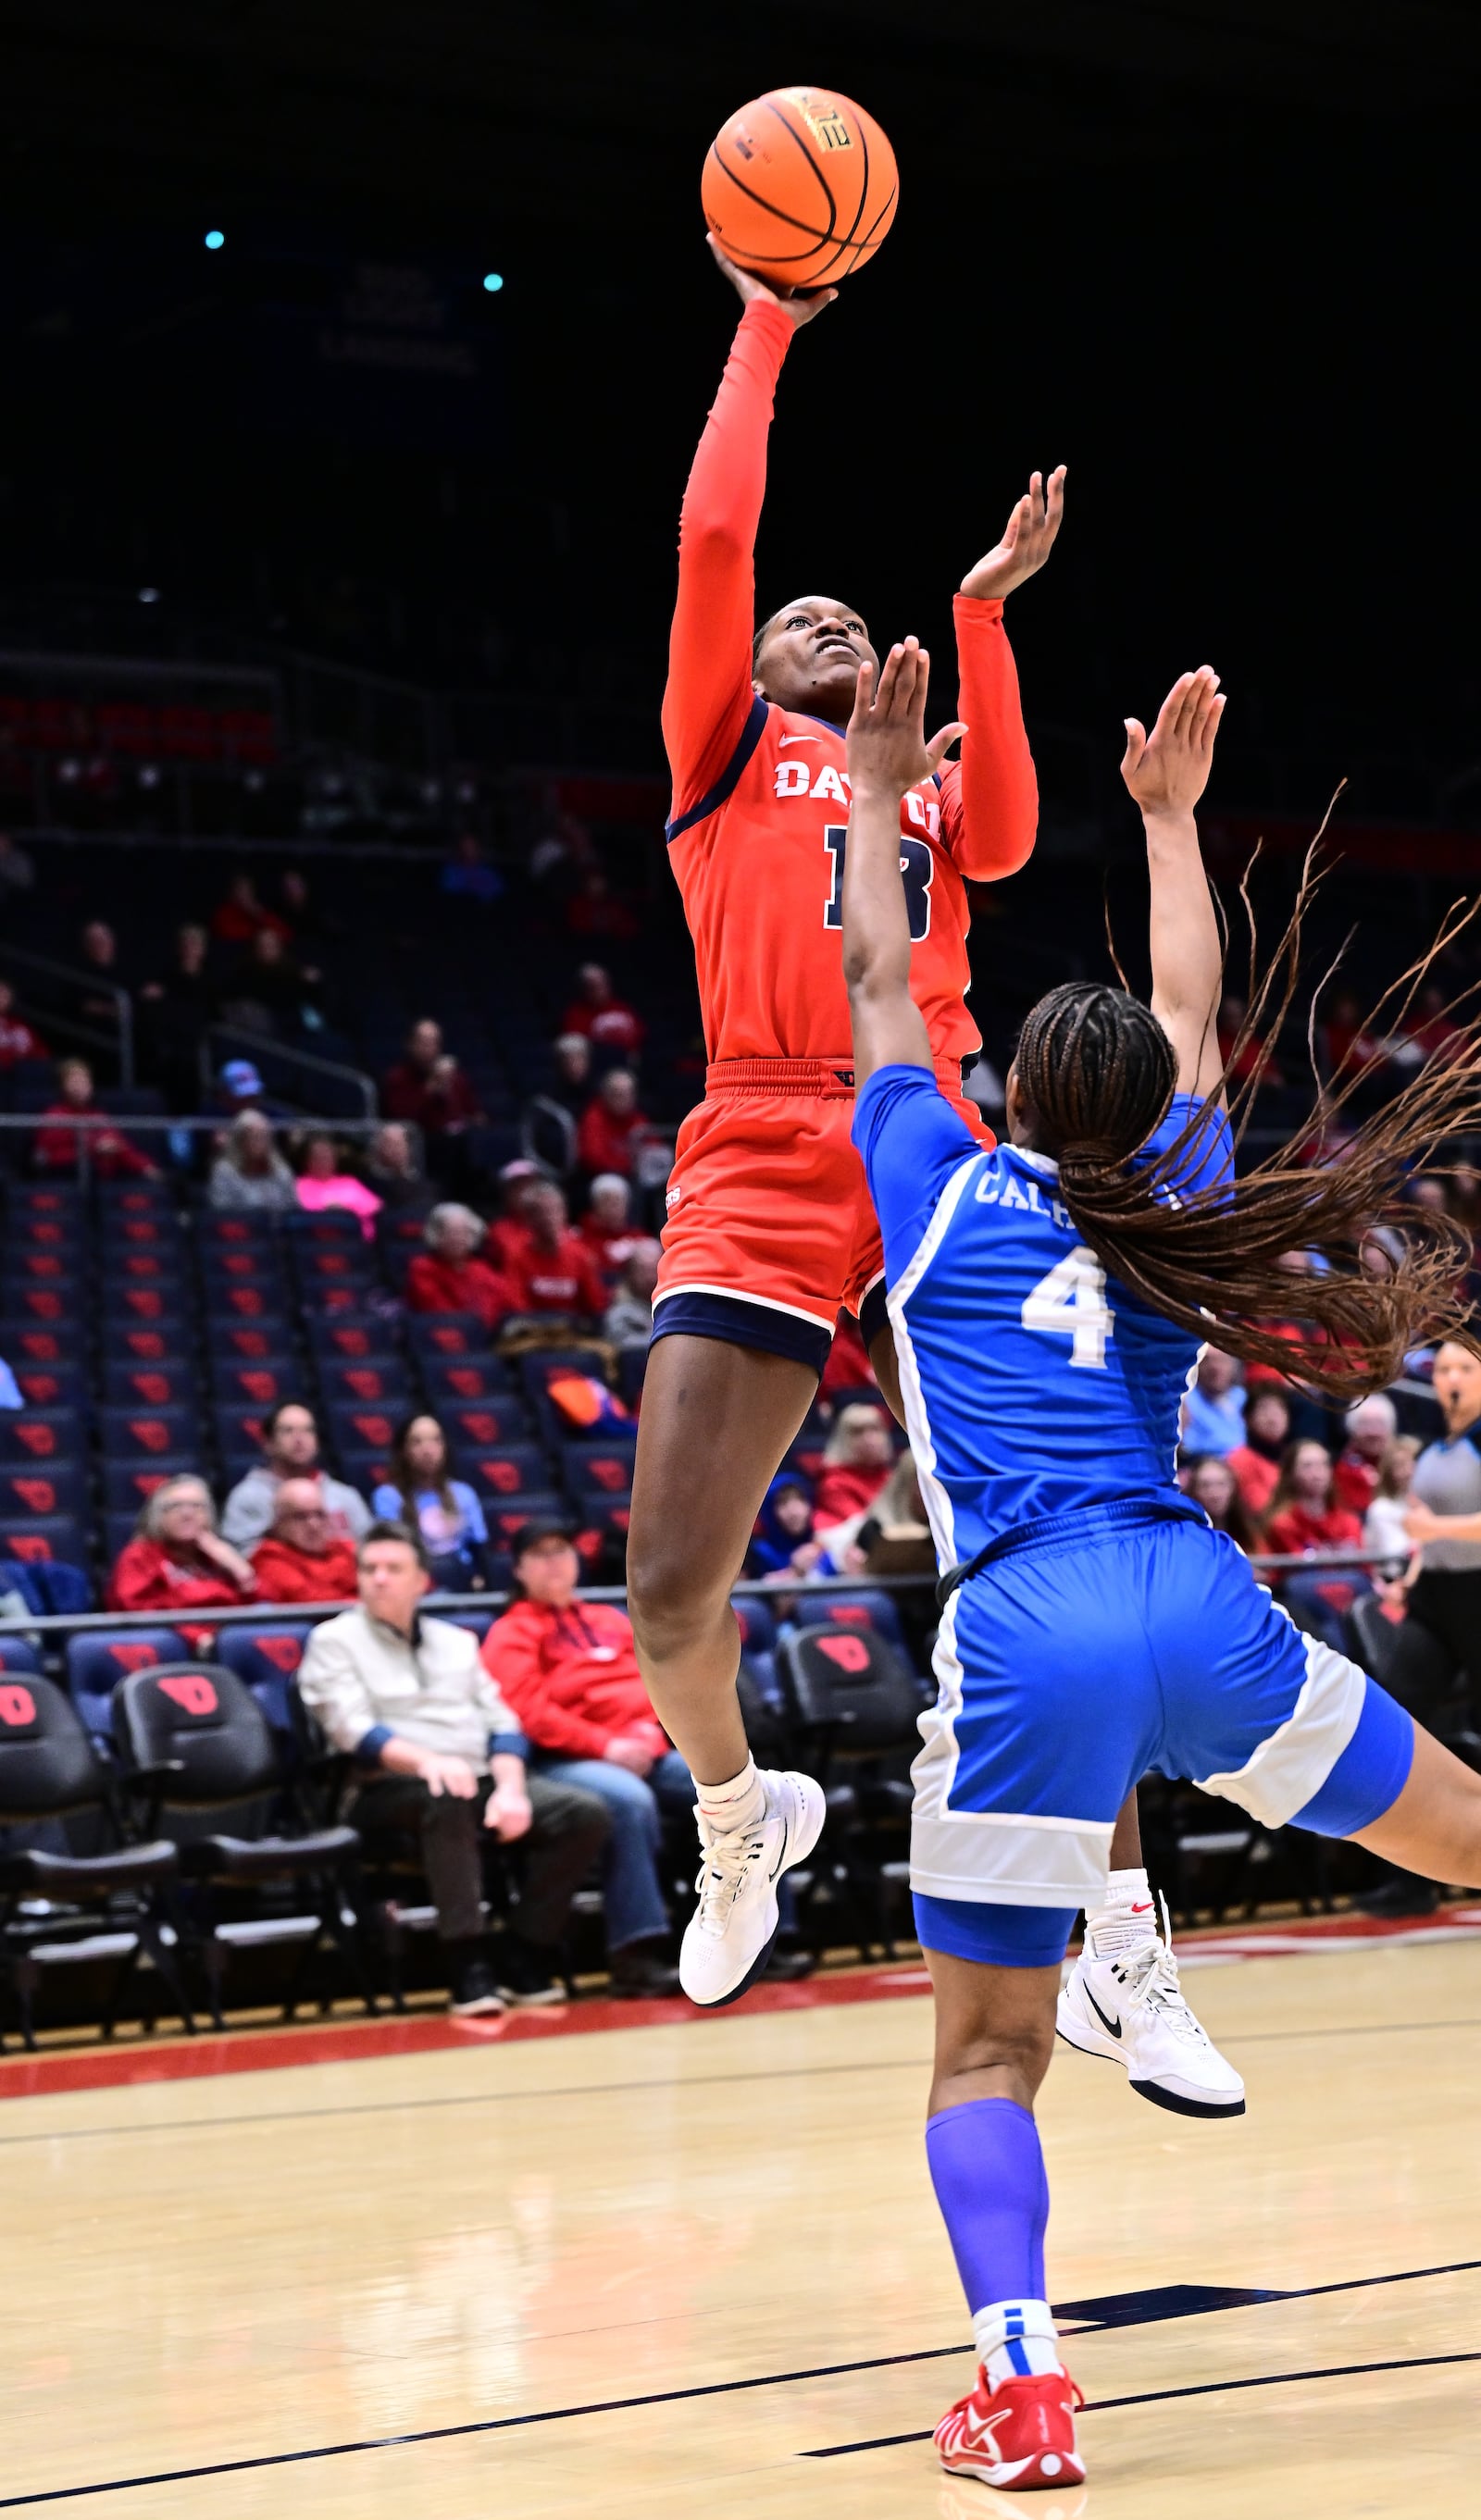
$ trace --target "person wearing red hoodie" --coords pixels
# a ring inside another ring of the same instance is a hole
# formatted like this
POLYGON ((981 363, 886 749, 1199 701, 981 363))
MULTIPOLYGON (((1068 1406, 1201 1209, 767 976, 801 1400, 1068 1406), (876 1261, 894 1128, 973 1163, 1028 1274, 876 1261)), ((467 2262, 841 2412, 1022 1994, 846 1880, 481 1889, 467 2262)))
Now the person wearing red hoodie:
POLYGON ((588 1243, 568 1229, 565 1197, 553 1184, 541 1182, 530 1189, 523 1203, 528 1236, 516 1251, 510 1273, 517 1312, 603 1316, 608 1297, 588 1243))
POLYGON ((593 1175, 611 1174, 631 1177, 636 1150, 650 1133, 650 1124, 638 1105, 637 1082, 629 1068, 617 1066, 606 1071, 579 1122, 576 1140, 577 1159, 583 1170, 593 1175))
POLYGON ((158 1179, 158 1168, 119 1130, 111 1124, 84 1132, 73 1124, 79 1120, 104 1121, 107 1117, 94 1101, 94 1082, 91 1067, 79 1058, 63 1060, 58 1071, 59 1098, 42 1112, 34 1143, 33 1161, 37 1173, 77 1172, 80 1141, 86 1136, 88 1166, 99 1179, 110 1180, 132 1176, 158 1179))
POLYGON ((829 1437, 815 1500, 815 1524, 820 1531, 868 1510, 887 1481, 895 1457, 884 1408, 858 1401, 843 1408, 829 1437))
POLYGON ((277 1604, 299 1604, 353 1600, 358 1595, 357 1542, 336 1529, 317 1478, 288 1478, 278 1486, 273 1523, 250 1556, 260 1600, 277 1604))
POLYGON ((456 1202, 444 1202, 433 1208, 424 1229, 427 1249, 412 1258, 407 1274, 406 1300, 413 1313, 474 1313, 491 1331, 513 1311, 521 1308, 518 1289, 509 1278, 476 1255, 486 1233, 481 1219, 471 1210, 456 1202))
POLYGON ((575 1599, 580 1560, 563 1524, 531 1521, 515 1537, 513 1572, 520 1597, 489 1629, 481 1650, 485 1667, 532 1745, 531 1769, 599 1795, 612 1821, 604 1868, 605 1911, 613 1991, 626 1997, 676 1993, 679 1975, 662 1955, 671 1926, 659 1885, 657 1857, 665 1809, 692 1811, 695 1791, 688 1770, 656 1723, 638 1668, 628 1617, 614 1606, 575 1599))

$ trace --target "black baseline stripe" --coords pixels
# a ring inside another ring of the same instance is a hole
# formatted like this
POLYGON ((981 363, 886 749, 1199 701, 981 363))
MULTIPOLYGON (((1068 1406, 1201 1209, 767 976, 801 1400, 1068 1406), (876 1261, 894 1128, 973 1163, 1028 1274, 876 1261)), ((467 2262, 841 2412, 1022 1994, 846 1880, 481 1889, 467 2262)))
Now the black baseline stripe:
MULTIPOLYGON (((1243 2390, 1442 2365, 1481 2362, 1481 2351, 1246 2377, 1103 2401, 1087 2402, 1080 2411, 1091 2413, 1243 2390)), ((932 2438, 929 2432, 913 2431, 905 2434, 823 2448, 797 2453, 804 2458, 822 2459, 918 2443, 932 2438)))
MULTIPOLYGON (((608 2085, 538 2087, 513 2092, 494 2091, 366 2102, 349 2102, 296 2110, 235 2113, 213 2117, 150 2120, 97 2127, 58 2128, 17 2135, 0 2135, 0 2148, 255 2125, 291 2124, 319 2119, 427 2110, 485 2108, 559 2097, 606 2096, 645 2091, 680 2092, 693 2088, 834 2076, 921 2070, 930 2064, 928 2051, 918 2057, 759 2070, 753 2072, 639 2079, 608 2085)), ((1315 2040, 1481 2028, 1481 2016, 1442 2020, 1345 2025, 1291 2031, 1243 2033, 1225 2042, 1230 2048, 1258 2044, 1303 2044, 1315 2040)), ((21 2094, 21 2098, 70 2098, 65 2093, 21 2094)), ((4 2108, 3 2070, 0 2066, 0 2108, 4 2108)), ((381 2058, 337 2061, 379 2063, 381 2058)), ((253 2070, 246 2063, 238 2072, 253 2070)))
MULTIPOLYGON (((142 2476, 119 2478, 0 2498, 0 2511, 99 2494, 258 2470, 386 2449, 499 2432, 666 2404, 691 2401, 961 2356, 972 2351, 967 2342, 830 2365, 476 2421, 142 2476)), ((1099 2309, 1111 2315, 1073 2331, 1084 2334, 1255 2303, 1303 2299, 1306 2292, 1227 2293, 1219 2288, 1164 2287, 1163 2299, 1202 2290, 1204 2297, 1187 2306, 1156 2308, 1158 2293, 1141 2297, 1147 2306, 1140 2318, 1128 2315, 1129 2296, 1107 2296, 1099 2304, 1066 2305, 1064 2315, 1085 2316, 1099 2309)), ((1400 2282, 1481 2268, 1479 2260, 1309 2288, 1316 2294, 1400 2282)), ((928 2437, 918 2433, 800 2453, 806 2456, 834 2456, 928 2437)), ((1156 2393, 1152 2397, 1098 2402, 1100 2407, 1117 2407, 1206 2393, 1198 2388, 1156 2393)), ((1268 2385, 1262 2379, 1205 2385, 1212 2390, 1268 2385)), ((1421 2358, 1438 2362, 1481 2360, 1479 2354, 1421 2358)), ((1352 2370, 1419 2367, 1403 2363, 1351 2366, 1352 2370)), ((1347 2376, 1342 2372, 1280 2375, 1274 2378, 1347 2376)))

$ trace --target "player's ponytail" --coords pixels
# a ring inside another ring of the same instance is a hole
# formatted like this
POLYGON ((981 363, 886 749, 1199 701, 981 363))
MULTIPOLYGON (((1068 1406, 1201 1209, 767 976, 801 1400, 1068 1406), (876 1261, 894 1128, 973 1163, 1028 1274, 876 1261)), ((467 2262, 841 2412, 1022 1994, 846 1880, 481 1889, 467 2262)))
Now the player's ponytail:
MULTIPOLYGON (((1328 1161, 1303 1162, 1298 1150, 1327 1131, 1360 1081, 1357 1070, 1331 1081, 1291 1140, 1222 1188, 1179 1197, 1227 1087, 1237 1140, 1260 1079, 1262 1042, 1277 1035, 1295 992, 1302 920, 1316 883, 1309 859, 1294 910, 1268 971, 1250 980, 1249 1009, 1218 1085, 1162 1156, 1140 1165, 1131 1160, 1166 1114, 1176 1079, 1173 1048, 1148 1009, 1124 989, 1078 983, 1053 990, 1028 1012, 1016 1052, 1017 1082, 1031 1108, 1034 1145, 1058 1160, 1060 1192, 1078 1232, 1108 1272, 1169 1319, 1248 1362, 1274 1366, 1343 1399, 1391 1382, 1412 1346, 1466 1332, 1472 1315, 1460 1282, 1470 1258, 1469 1238, 1454 1219, 1404 1199, 1404 1185, 1445 1140, 1481 1129, 1481 1028, 1472 1022, 1378 1112, 1364 1120, 1328 1161), (1279 1325, 1300 1322, 1300 1345, 1279 1325)), ((1386 992, 1368 1028, 1394 1030, 1436 960, 1473 912, 1449 916, 1429 950, 1386 992)))

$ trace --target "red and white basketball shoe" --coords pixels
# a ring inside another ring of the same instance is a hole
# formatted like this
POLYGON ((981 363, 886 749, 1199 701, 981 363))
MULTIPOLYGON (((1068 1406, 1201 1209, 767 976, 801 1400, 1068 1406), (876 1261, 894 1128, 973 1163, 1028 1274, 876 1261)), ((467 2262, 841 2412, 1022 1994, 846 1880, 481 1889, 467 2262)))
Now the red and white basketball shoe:
POLYGON ((1074 2410, 1085 2403, 1081 2390, 1066 2371, 1008 2379, 993 2388, 980 2367, 976 2386, 942 2418, 933 2436, 943 2468, 950 2474, 973 2477, 988 2487, 1021 2490, 1074 2485, 1084 2479, 1086 2469, 1075 2444, 1074 2410))

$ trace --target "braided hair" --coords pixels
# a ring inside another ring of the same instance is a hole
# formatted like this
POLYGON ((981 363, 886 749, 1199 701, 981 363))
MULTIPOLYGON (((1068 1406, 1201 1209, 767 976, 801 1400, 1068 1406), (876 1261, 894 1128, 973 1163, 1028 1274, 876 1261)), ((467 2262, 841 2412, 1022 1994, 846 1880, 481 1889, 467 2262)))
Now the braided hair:
MULTIPOLYGON (((1261 1076, 1260 1044, 1279 1032, 1296 989, 1302 920, 1321 879, 1309 853, 1293 911, 1268 969, 1257 974, 1252 918, 1249 1006, 1219 1080, 1160 1155, 1133 1160, 1167 1113, 1177 1082, 1174 1047, 1150 1010, 1122 986, 1075 982, 1053 989, 1028 1012, 1014 1063, 1034 1148, 1057 1159, 1060 1194, 1078 1233, 1109 1275, 1181 1328, 1249 1362, 1271 1365, 1341 1399, 1357 1398, 1394 1379, 1410 1347, 1446 1337, 1475 1338, 1462 1284, 1470 1239, 1448 1214, 1413 1205, 1402 1195, 1411 1171, 1429 1167, 1443 1140, 1481 1128, 1481 1024, 1467 1019, 1443 1063, 1432 1060, 1322 1165, 1302 1160, 1302 1150, 1345 1107, 1362 1077, 1358 1070, 1318 1085, 1313 1111, 1286 1143, 1231 1181, 1191 1193, 1183 1185, 1207 1146, 1226 1094, 1237 1146, 1261 1076), (1299 1349, 1279 1325, 1295 1315, 1303 1328, 1299 1349)), ((1431 968, 1480 905, 1448 914, 1430 947, 1383 996, 1365 1029, 1395 1030, 1431 968)))

